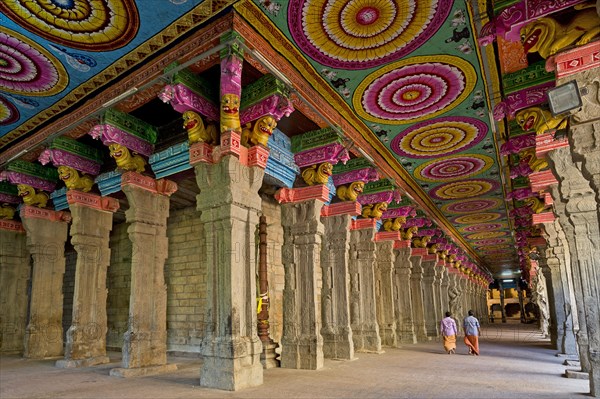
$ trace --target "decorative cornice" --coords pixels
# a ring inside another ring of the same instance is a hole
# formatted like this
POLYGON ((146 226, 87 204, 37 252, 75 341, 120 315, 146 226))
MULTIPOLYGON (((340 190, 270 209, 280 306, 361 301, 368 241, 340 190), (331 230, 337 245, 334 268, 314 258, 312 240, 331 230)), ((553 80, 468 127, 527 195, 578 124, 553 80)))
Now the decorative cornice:
POLYGON ((369 229, 376 229, 377 227, 377 222, 379 222, 375 219, 368 218, 364 219, 356 219, 352 220, 350 230, 369 229))
POLYGON ((411 252, 411 256, 417 256, 422 257, 428 255, 428 250, 425 248, 412 248, 411 252))
POLYGON ((344 215, 357 216, 361 214, 361 205, 357 202, 346 201, 328 205, 324 205, 321 210, 321 217, 327 217, 340 215, 344 215))
MULTIPOLYGON (((401 234, 399 231, 389 231, 391 232, 383 231, 385 232, 380 232, 376 233, 375 237, 375 241, 402 241, 401 234)), ((405 241, 410 242, 410 239, 405 241)))
POLYGON ((600 68, 600 41, 597 40, 585 45, 579 46, 571 50, 561 52, 554 57, 549 59, 546 64, 546 68, 549 70, 554 70, 556 74, 556 78, 559 79, 587 70, 596 68, 600 68))
POLYGON ((528 177, 529 177, 531 190, 534 192, 538 192, 547 190, 550 185, 558 184, 558 180, 555 177, 551 170, 548 169, 543 171, 531 173, 528 177))
POLYGON ((196 112, 201 115, 205 116, 210 121, 217 121, 220 119, 218 107, 213 103, 204 97, 181 83, 174 85, 166 85, 158 96, 164 103, 168 103, 178 112, 183 113, 189 110, 196 112))
POLYGON ((534 225, 553 222, 556 218, 553 212, 542 212, 544 213, 534 214, 532 216, 532 224, 534 225))
POLYGON ((21 222, 16 221, 12 220, 0 219, 0 230, 6 230, 21 233, 25 233, 25 231, 23 227, 21 222))
POLYGON ((394 249, 399 249, 406 248, 410 249, 411 247, 411 241, 409 240, 399 240, 394 242, 394 249))
POLYGON ((118 210, 120 206, 119 202, 116 198, 108 197, 104 197, 90 193, 86 193, 74 190, 68 190, 66 194, 67 201, 69 205, 79 205, 103 211, 114 212, 118 210))
POLYGON ((550 132, 535 136, 536 156, 539 160, 544 156, 550 151, 565 147, 569 147, 569 143, 566 136, 562 138, 556 139, 554 136, 554 132, 550 132))
POLYGON ((43 219, 55 222, 64 222, 68 223, 71 222, 71 213, 64 211, 57 211, 29 206, 25 205, 20 208, 20 215, 22 219, 30 218, 43 219))
POLYGON ((121 178, 121 187, 129 185, 138 187, 150 192, 162 195, 169 196, 177 191, 177 184, 171 180, 163 179, 156 180, 150 177, 142 175, 132 171, 130 171, 123 174, 121 178))
POLYGON ((494 119, 498 121, 506 117, 510 119, 514 118, 516 112, 522 109, 547 102, 546 95, 547 90, 556 86, 554 80, 543 84, 514 92, 505 96, 502 102, 499 103, 494 107, 493 112, 494 119))
POLYGON ((318 200, 324 202, 329 201, 329 188, 325 185, 314 185, 312 186, 297 188, 282 188, 277 191, 274 197, 280 203, 295 203, 310 200, 318 200))

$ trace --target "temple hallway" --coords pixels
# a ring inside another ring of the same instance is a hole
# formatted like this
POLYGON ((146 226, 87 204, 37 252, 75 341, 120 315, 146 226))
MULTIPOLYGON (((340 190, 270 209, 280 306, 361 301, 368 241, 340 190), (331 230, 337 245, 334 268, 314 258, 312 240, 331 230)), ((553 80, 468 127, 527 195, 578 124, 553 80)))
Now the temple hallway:
POLYGON ((265 398, 513 398, 585 398, 589 390, 588 380, 564 379, 564 358, 555 357, 556 350, 549 349, 548 340, 543 340, 532 325, 497 323, 483 328, 483 337, 480 341, 481 357, 468 356, 466 348, 460 338, 456 356, 445 354, 440 342, 435 341, 394 349, 386 348, 384 355, 357 353, 358 360, 347 362, 326 360, 324 369, 316 371, 277 369, 265 370, 263 386, 235 392, 208 389, 197 386, 200 367, 198 359, 178 358, 170 357, 169 362, 178 364, 180 370, 166 375, 122 379, 108 376, 110 368, 119 366, 119 353, 109 353, 114 363, 87 369, 59 369, 54 367, 54 361, 32 361, 13 356, 5 356, 0 359, 0 395, 1 399, 18 398, 265 398))

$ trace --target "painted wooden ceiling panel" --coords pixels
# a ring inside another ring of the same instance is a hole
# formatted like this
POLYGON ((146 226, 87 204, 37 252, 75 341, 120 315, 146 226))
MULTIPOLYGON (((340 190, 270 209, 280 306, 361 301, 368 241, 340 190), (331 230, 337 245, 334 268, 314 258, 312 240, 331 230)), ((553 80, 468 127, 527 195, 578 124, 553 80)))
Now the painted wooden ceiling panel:
MULTIPOLYGON (((476 44, 471 14, 465 3, 447 0, 390 1, 386 0, 357 0, 345 1, 305 0, 275 1, 253 0, 255 6, 261 9, 274 25, 305 58, 324 81, 337 91, 339 98, 369 129, 372 137, 382 142, 395 161, 405 169, 442 212, 453 227, 493 270, 510 263, 516 258, 500 176, 501 170, 491 125, 479 50, 476 44)), ((256 29, 263 32, 272 28, 260 26, 254 20, 256 29)), ((245 16, 253 23, 250 11, 245 16)))

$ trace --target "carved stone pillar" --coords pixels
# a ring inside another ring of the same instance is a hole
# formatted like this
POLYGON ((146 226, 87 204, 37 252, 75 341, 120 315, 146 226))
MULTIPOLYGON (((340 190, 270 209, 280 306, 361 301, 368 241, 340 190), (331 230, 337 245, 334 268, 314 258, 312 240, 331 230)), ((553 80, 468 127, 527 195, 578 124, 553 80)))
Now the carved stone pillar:
POLYGON ((217 164, 201 163, 195 165, 196 180, 201 193, 197 197, 197 210, 201 212, 200 219, 206 238, 202 262, 207 272, 207 310, 205 318, 205 333, 202 344, 203 365, 200 374, 200 386, 228 390, 234 390, 261 385, 263 381, 263 368, 260 360, 262 345, 257 333, 256 292, 256 235, 261 207, 261 200, 258 192, 263 180, 264 172, 263 168, 245 166, 233 155, 225 155, 217 164))
POLYGON ((282 204, 282 223, 284 230, 283 261, 285 270, 284 307, 284 326, 282 340, 281 368, 308 369, 315 370, 323 367, 323 339, 320 333, 321 327, 321 302, 319 297, 320 293, 318 286, 321 279, 321 250, 324 227, 320 220, 320 215, 323 201, 315 199, 310 199, 306 201, 282 204))
POLYGON ((351 291, 350 296, 350 311, 354 345, 356 351, 381 352, 381 341, 377 319, 375 292, 375 275, 376 259, 374 238, 376 233, 374 220, 364 220, 364 224, 355 224, 350 236, 350 262, 349 266, 351 291))
POLYGON ((394 305, 392 272, 395 258, 393 246, 395 241, 380 241, 375 243, 376 247, 375 295, 376 303, 377 318, 382 345, 393 347, 397 347, 396 325, 394 305))
MULTIPOLYGON (((598 296, 600 285, 600 274, 598 270, 600 266, 600 260, 594 255, 600 253, 600 233, 598 219, 598 205, 588 181, 584 179, 580 171, 581 163, 572 163, 568 148, 561 148, 551 153, 552 166, 561 180, 559 184, 561 195, 566 204, 565 209, 569 222, 574 226, 573 239, 574 243, 571 248, 575 247, 577 255, 576 260, 573 264, 573 270, 578 273, 581 286, 583 313, 587 329, 588 348, 590 383, 592 395, 600 395, 600 310, 600 304, 598 296)), ((580 319, 580 333, 582 332, 580 319)), ((580 343, 580 353, 582 348, 580 343)), ((584 365, 582 360, 582 370, 584 365)))
POLYGON ((397 328, 397 335, 398 339, 401 344, 415 344, 417 341, 413 320, 411 289, 411 269, 412 265, 410 259, 411 254, 410 241, 396 241, 395 246, 394 281, 395 316, 397 328))
MULTIPOLYGON (((439 260, 437 258, 437 254, 435 254, 436 260, 432 267, 433 267, 434 271, 433 294, 434 300, 434 304, 436 311, 436 318, 440 320, 445 316, 445 312, 448 311, 445 307, 442 295, 442 283, 445 277, 445 271, 444 267, 439 264, 439 260)), ((436 328, 440 328, 437 325, 436 328)), ((439 330, 438 335, 439 337, 439 330)))
POLYGON ((423 342, 427 341, 427 333, 425 323, 423 292, 423 268, 421 264, 422 260, 422 255, 411 256, 415 253, 416 248, 412 250, 410 260, 412 266, 410 279, 411 281, 411 293, 413 317, 414 327, 418 342, 423 342))
POLYGON ((63 355, 63 329, 62 325, 63 305, 63 297, 62 290, 65 267, 64 249, 67 236, 68 222, 71 216, 65 212, 57 212, 28 206, 24 206, 21 210, 21 218, 27 234, 27 248, 33 259, 33 265, 29 311, 29 319, 25 334, 25 340, 24 357, 36 359, 59 356, 63 355))
POLYGON ((499 293, 500 297, 501 315, 501 319, 502 323, 506 323, 506 318, 505 301, 505 297, 504 288, 501 282, 499 282, 499 293))
POLYGON ((463 307, 461 299, 463 293, 461 285, 461 280, 459 275, 451 269, 448 269, 449 273, 449 308, 452 315, 456 322, 459 327, 462 325, 462 320, 465 316, 464 315, 463 307))
POLYGON ((324 226, 323 247, 321 262, 323 276, 322 301, 322 317, 323 325, 321 329, 321 334, 323 338, 323 352, 325 358, 350 360, 354 358, 354 348, 350 318, 350 286, 349 263, 350 233, 351 217, 348 213, 322 218, 324 226))
MULTIPOLYGON (((423 270, 423 279, 422 283, 424 315, 425 317, 425 324, 427 336, 431 338, 439 336, 438 326, 441 319, 441 313, 437 304, 436 286, 435 285, 437 278, 437 272, 435 265, 437 262, 437 255, 433 254, 434 255, 423 255, 421 263, 423 270)), ((439 295, 439 288, 437 292, 439 295)))
POLYGON ((23 354, 25 329, 27 321, 27 309, 28 303, 27 286, 31 271, 30 256, 27 250, 25 232, 21 223, 11 220, 0 220, 0 318, 2 322, 0 329, 0 354, 23 354))
POLYGON ((106 281, 107 271, 110 261, 109 236, 112 227, 112 213, 120 207, 117 200, 113 198, 103 198, 99 196, 76 191, 67 191, 67 198, 70 211, 73 219, 70 231, 72 244, 77 252, 72 318, 72 323, 66 334, 65 359, 57 361, 56 367, 85 367, 109 362, 106 350, 107 317, 106 308, 107 294, 106 281))
POLYGON ((110 370, 110 375, 125 377, 162 373, 176 369, 176 365, 167 365, 166 346, 166 335, 167 289, 164 279, 164 263, 168 254, 167 221, 169 214, 169 196, 178 189, 175 183, 165 180, 157 180, 132 172, 128 172, 122 175, 122 189, 128 199, 129 209, 125 212, 126 220, 129 225, 127 232, 132 245, 131 270, 131 287, 129 305, 128 329, 125 334, 122 352, 122 367, 110 370))
POLYGON ((437 266, 441 268, 440 288, 441 304, 442 312, 445 316, 445 312, 450 311, 449 298, 449 289, 450 279, 448 270, 445 265, 445 262, 439 260, 437 266))

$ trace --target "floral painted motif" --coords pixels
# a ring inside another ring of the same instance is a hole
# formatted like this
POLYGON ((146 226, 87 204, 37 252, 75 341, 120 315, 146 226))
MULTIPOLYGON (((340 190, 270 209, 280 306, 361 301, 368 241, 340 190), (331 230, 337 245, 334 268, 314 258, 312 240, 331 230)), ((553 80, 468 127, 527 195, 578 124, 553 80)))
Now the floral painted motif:
POLYGON ((415 169, 414 174, 419 179, 431 182, 441 182, 452 181, 473 176, 484 172, 490 168, 494 162, 492 158, 482 155, 473 154, 473 155, 464 156, 458 155, 446 157, 439 160, 430 161, 421 165, 415 169))
POLYGON ((443 200, 451 199, 469 198, 483 195, 499 187, 498 183, 492 180, 482 179, 470 179, 470 180, 448 183, 438 187, 430 191, 430 197, 443 200))
POLYGON ((489 212, 487 213, 480 213, 460 216, 453 219, 452 220, 453 223, 462 224, 468 224, 485 223, 496 220, 502 217, 500 213, 489 212))
POLYGON ((15 122, 19 119, 19 112, 17 108, 3 96, 0 96, 0 125, 8 125, 15 122))
POLYGON ((443 212, 448 213, 462 214, 467 213, 480 212, 497 208, 502 204, 502 201, 498 199, 488 198, 476 198, 478 199, 463 200, 450 203, 446 204, 441 209, 443 212))

